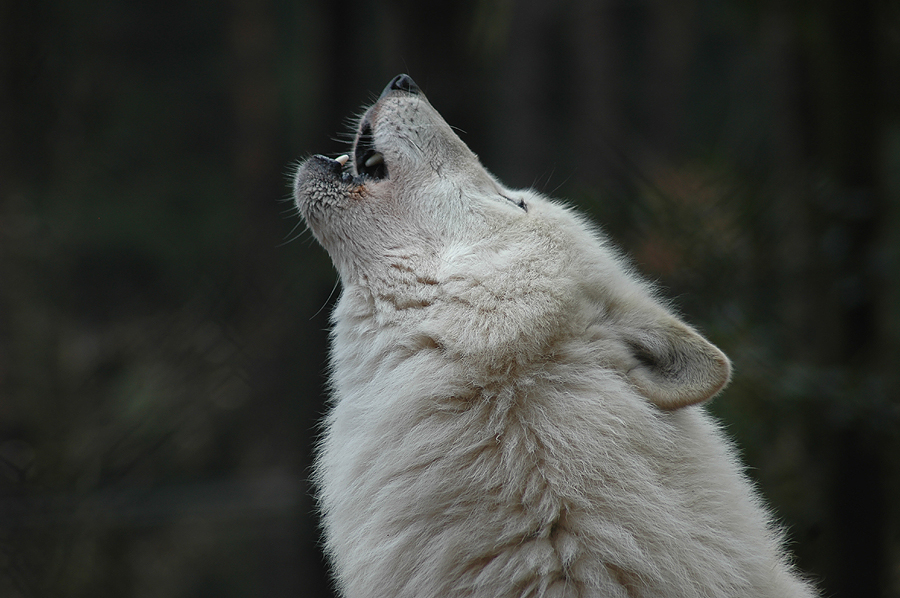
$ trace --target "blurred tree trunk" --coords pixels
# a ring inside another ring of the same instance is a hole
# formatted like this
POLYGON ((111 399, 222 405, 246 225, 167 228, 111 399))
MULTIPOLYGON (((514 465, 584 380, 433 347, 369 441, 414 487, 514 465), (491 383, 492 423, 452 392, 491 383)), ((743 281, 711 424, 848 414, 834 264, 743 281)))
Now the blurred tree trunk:
POLYGON ((508 56, 501 78, 498 117, 493 139, 500 142, 491 152, 499 157, 495 167, 500 178, 513 185, 536 185, 537 177, 544 176, 555 160, 554 144, 559 140, 558 122, 553 122, 563 111, 561 106, 553 106, 549 100, 554 97, 554 93, 564 89, 565 62, 554 60, 553 45, 555 35, 559 36, 558 10, 550 1, 522 3, 512 16, 511 29, 519 32, 509 39, 508 56))
POLYGON ((832 73, 832 120, 820 129, 826 161, 835 177, 838 190, 834 205, 826 207, 823 233, 840 236, 844 255, 837 255, 830 292, 836 299, 837 346, 824 359, 835 359, 857 373, 848 387, 847 401, 855 403, 863 417, 853 418, 840 430, 834 492, 834 521, 842 554, 836 556, 833 570, 842 574, 834 583, 839 595, 876 596, 885 585, 886 559, 884 475, 885 440, 872 426, 875 421, 864 407, 879 398, 867 395, 875 390, 867 381, 879 375, 885 343, 881 331, 883 310, 880 301, 886 286, 885 273, 878 269, 878 256, 882 240, 879 222, 883 222, 887 207, 877 170, 881 146, 878 135, 883 109, 878 67, 881 63, 877 41, 878 30, 876 1, 865 0, 848 9, 839 3, 831 3, 827 10, 827 24, 832 41, 832 59, 826 71, 832 73))
POLYGON ((880 224, 885 221, 888 204, 879 168, 886 119, 879 36, 883 34, 878 1, 866 0, 849 10, 835 1, 811 7, 768 6, 760 10, 762 52, 771 86, 770 169, 777 195, 764 218, 775 231, 774 245, 761 238, 757 245, 760 285, 775 282, 754 301, 775 300, 772 308, 785 342, 780 353, 786 363, 804 370, 808 403, 794 433, 808 437, 813 460, 806 467, 823 469, 827 512, 820 523, 818 569, 824 572, 823 588, 827 594, 843 596, 881 596, 888 586, 888 507, 885 458, 890 442, 885 430, 890 430, 890 404, 898 399, 890 394, 887 328, 887 310, 884 304, 888 282, 882 258, 886 240, 880 224))
MULTIPOLYGON (((289 196, 280 149, 279 120, 279 86, 276 56, 278 29, 274 7, 270 1, 232 0, 228 34, 232 61, 230 80, 233 104, 235 197, 239 203, 240 227, 235 249, 236 272, 234 285, 236 317, 249 381, 255 400, 284 405, 280 410, 263 415, 263 410, 255 411, 245 425, 254 438, 266 439, 256 449, 271 452, 266 458, 273 464, 291 463, 291 456, 296 450, 296 431, 289 416, 271 420, 271 415, 290 413, 298 398, 286 384, 288 367, 284 362, 292 329, 284 324, 295 320, 288 315, 289 305, 277 248, 283 239, 279 220, 286 206, 280 201, 289 196)), ((305 561, 299 556, 296 537, 277 526, 261 526, 259 533, 265 535, 269 556, 263 559, 259 576, 264 579, 266 594, 276 596, 302 595, 305 561)))
POLYGON ((45 177, 49 169, 48 148, 48 117, 55 118, 54 106, 48 105, 44 79, 46 48, 42 48, 48 29, 49 16, 34 3, 11 0, 0 0, 0 208, 8 201, 11 193, 26 182, 45 177))
POLYGON ((249 0, 232 0, 229 37, 233 61, 230 77, 234 111, 234 153, 236 194, 241 204, 242 223, 240 240, 236 249, 241 270, 239 276, 241 290, 249 307, 270 289, 275 273, 275 248, 279 241, 276 215, 280 210, 279 200, 287 196, 283 172, 277 169, 279 140, 278 84, 276 69, 276 24, 272 3, 249 0))
POLYGON ((685 153, 682 144, 682 127, 686 126, 685 105, 690 78, 690 68, 693 62, 698 24, 698 9, 696 0, 655 0, 650 3, 649 28, 647 35, 647 73, 641 92, 641 101, 644 106, 644 119, 647 124, 647 136, 653 150, 669 158, 685 153))
POLYGON ((628 9, 620 5, 583 0, 575 4, 570 24, 573 36, 571 53, 575 59, 573 88, 579 90, 572 99, 573 109, 568 125, 574 151, 570 157, 578 171, 580 180, 599 188, 608 188, 620 173, 624 141, 631 132, 627 130, 624 106, 621 98, 623 89, 629 80, 624 53, 633 41, 627 38, 630 33, 628 9))

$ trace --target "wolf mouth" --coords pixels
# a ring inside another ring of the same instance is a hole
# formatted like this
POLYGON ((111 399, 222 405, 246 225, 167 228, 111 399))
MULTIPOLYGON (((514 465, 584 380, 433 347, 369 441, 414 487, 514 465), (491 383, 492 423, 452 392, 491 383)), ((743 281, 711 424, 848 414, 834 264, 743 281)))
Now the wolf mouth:
MULTIPOLYGON (((384 155, 375 145, 372 116, 368 113, 363 118, 350 155, 346 154, 333 158, 320 155, 315 156, 305 164, 312 164, 315 160, 330 173, 344 183, 359 186, 389 178, 389 170, 384 155)), ((398 92, 416 96, 421 95, 421 90, 408 75, 402 74, 395 77, 382 91, 379 101, 389 95, 398 92)))
MULTIPOLYGON (((368 177, 375 180, 380 180, 389 177, 388 169, 384 159, 384 155, 375 147, 372 125, 367 116, 361 124, 360 132, 354 145, 353 161, 358 175, 368 177)), ((421 91, 414 81, 406 74, 400 74, 390 81, 381 94, 379 100, 384 98, 390 94, 397 91, 412 95, 420 95, 421 91)))
POLYGON ((388 173, 383 154, 375 148, 371 122, 365 121, 362 126, 361 130, 355 144, 354 151, 354 162, 358 174, 366 176, 377 180, 387 178, 388 173))

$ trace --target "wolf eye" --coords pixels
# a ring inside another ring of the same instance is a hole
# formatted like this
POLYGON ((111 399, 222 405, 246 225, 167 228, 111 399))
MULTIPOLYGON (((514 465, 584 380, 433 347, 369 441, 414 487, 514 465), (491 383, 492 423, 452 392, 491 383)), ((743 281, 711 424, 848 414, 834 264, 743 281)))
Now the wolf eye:
POLYGON ((528 209, 524 200, 520 198, 514 198, 508 197, 502 194, 499 194, 506 200, 520 208, 527 213, 528 209))

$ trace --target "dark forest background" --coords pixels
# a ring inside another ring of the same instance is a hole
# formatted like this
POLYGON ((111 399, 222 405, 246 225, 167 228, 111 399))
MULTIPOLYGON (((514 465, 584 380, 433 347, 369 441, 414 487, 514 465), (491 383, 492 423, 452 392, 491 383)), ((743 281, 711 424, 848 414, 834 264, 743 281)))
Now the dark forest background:
POLYGON ((328 314, 337 295, 335 270, 291 208, 288 182, 296 161, 311 154, 347 152, 348 120, 397 73, 408 72, 493 173, 511 186, 535 186, 590 213, 696 325, 733 358, 737 372, 731 387, 710 406, 740 445, 752 475, 789 529, 798 564, 831 596, 900 597, 900 3, 887 1, 613 0, 469 0, 458 2, 327 0, 91 0, 0 1, 0 597, 329 597, 307 474, 323 400, 328 314))

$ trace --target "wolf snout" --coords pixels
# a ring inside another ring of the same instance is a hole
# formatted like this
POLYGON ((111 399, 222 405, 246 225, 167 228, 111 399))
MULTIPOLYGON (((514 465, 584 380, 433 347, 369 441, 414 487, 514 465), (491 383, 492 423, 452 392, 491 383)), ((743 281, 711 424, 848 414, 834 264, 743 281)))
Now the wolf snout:
POLYGON ((304 166, 312 170, 330 174, 338 178, 342 178, 346 173, 343 172, 343 167, 349 159, 345 154, 335 159, 322 155, 318 154, 313 156, 304 166))
POLYGON ((392 79, 384 89, 381 95, 382 98, 393 91, 398 90, 417 95, 421 93, 420 89, 410 76, 406 74, 399 74, 392 79))
POLYGON ((337 189, 340 183, 348 184, 352 183, 352 176, 342 168, 349 158, 346 154, 335 159, 321 155, 315 155, 299 165, 294 178, 294 189, 295 199, 299 205, 305 201, 312 201, 321 200, 323 194, 326 190, 337 189))

